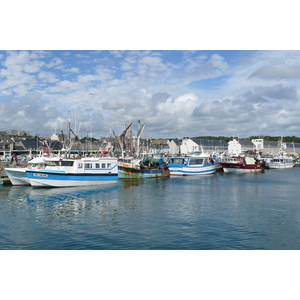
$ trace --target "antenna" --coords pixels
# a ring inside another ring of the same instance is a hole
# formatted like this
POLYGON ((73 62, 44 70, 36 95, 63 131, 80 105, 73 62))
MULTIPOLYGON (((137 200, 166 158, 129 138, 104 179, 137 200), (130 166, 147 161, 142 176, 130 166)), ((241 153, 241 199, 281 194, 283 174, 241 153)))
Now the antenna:
POLYGON ((68 124, 69 138, 69 142, 70 140, 70 110, 68 113, 68 124))

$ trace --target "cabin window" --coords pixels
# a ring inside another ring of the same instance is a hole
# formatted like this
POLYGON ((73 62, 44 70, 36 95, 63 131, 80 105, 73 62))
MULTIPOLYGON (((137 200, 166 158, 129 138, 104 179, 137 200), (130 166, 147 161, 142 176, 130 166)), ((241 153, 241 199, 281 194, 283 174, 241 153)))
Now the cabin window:
POLYGON ((92 163, 85 163, 85 169, 92 169, 92 163))
POLYGON ((101 168, 105 168, 105 163, 102 163, 101 168))
POLYGON ((82 168, 83 167, 82 163, 79 163, 78 166, 78 168, 82 168))
POLYGON ((95 163, 97 164, 95 165, 98 170, 100 167, 99 163, 95 163))
POLYGON ((111 163, 107 163, 107 168, 111 168, 111 163))
POLYGON ((184 160, 181 158, 174 158, 176 159, 171 159, 171 163, 175 163, 180 164, 184 163, 184 160))
POLYGON ((75 161, 62 161, 61 164, 63 166, 73 166, 74 162, 75 161))
POLYGON ((190 165, 202 165, 203 163, 203 158, 198 158, 196 159, 190 159, 189 164, 190 165))
POLYGON ((73 166, 73 163, 75 162, 71 161, 50 161, 46 163, 48 164, 46 165, 50 165, 54 166, 52 165, 63 166, 73 166))

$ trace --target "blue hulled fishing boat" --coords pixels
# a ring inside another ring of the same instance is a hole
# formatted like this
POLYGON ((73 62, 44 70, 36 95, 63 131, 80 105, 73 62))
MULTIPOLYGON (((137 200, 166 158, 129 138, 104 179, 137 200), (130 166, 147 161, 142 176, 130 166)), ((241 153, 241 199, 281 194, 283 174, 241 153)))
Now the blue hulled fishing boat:
POLYGON ((215 173, 219 162, 219 160, 215 160, 209 155, 205 154, 201 154, 198 156, 174 157, 169 159, 168 164, 167 163, 171 176, 185 176, 202 175, 206 175, 215 173))

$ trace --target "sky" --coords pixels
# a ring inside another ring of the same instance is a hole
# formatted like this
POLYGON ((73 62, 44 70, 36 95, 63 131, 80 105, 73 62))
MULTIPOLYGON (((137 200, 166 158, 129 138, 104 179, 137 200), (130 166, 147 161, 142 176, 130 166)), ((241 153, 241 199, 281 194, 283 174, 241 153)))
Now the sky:
MULTIPOLYGON (((110 13, 106 18, 104 11, 111 12, 115 4, 105 4, 105 10, 92 10, 88 5, 94 1, 87 1, 84 7, 72 4, 72 14, 64 15, 70 8, 61 4, 59 11, 55 5, 47 8, 48 14, 39 15, 29 9, 28 3, 35 3, 35 8, 39 2, 29 1, 26 5, 21 2, 14 18, 23 21, 14 27, 9 16, 2 23, 10 21, 9 31, 3 31, 0 55, 0 130, 23 130, 43 136, 67 130, 68 115, 71 119, 71 128, 78 131, 80 137, 88 135, 97 138, 108 136, 111 128, 117 135, 122 133, 126 122, 133 121, 133 131, 137 133, 138 121, 146 124, 142 137, 151 138, 175 138, 205 136, 231 136, 246 137, 257 135, 299 136, 300 128, 298 117, 300 106, 299 90, 300 86, 300 52, 296 46, 290 47, 288 41, 293 33, 284 31, 282 25, 276 21, 276 11, 281 12, 283 8, 274 4, 272 29, 262 18, 264 5, 259 2, 261 10, 249 7, 247 16, 238 15, 235 11, 223 13, 230 3, 238 4, 234 1, 218 2, 218 10, 214 9, 214 4, 202 4, 201 11, 174 4, 171 10, 167 2, 153 1, 146 14, 142 7, 134 7, 144 14, 129 11, 137 1, 120 2, 112 20, 110 13), (203 12, 213 10, 215 15, 213 20, 203 12), (251 13, 255 13, 256 21, 251 23, 251 13), (280 44, 272 44, 272 40, 280 40, 280 44), (57 16, 54 23, 51 13, 57 16), (26 8, 28 15, 22 13, 26 8)), ((284 24, 292 26, 294 12, 284 24)), ((14 4, 5 4, 9 12, 14 4)))
POLYGON ((139 120, 146 125, 142 136, 156 138, 178 138, 208 135, 215 136, 233 136, 246 137, 254 135, 299 135, 300 129, 299 119, 300 103, 299 91, 300 85, 300 51, 226 50, 105 50, 100 51, 94 50, 14 50, 0 52, 0 104, 1 130, 27 130, 32 134, 49 135, 62 129, 66 131, 69 114, 71 121, 71 128, 79 130, 79 136, 91 135, 96 138, 108 135, 111 127, 116 134, 121 134, 126 122, 133 121, 133 131, 137 130, 139 120))

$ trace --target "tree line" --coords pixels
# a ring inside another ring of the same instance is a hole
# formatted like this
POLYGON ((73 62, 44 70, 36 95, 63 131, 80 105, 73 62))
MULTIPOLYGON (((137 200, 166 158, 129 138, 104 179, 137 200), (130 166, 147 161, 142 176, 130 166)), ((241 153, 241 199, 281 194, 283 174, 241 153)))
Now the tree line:
MULTIPOLYGON (((222 140, 226 142, 228 142, 234 139, 241 139, 241 138, 230 136, 231 137, 221 136, 199 136, 195 137, 184 137, 183 139, 190 139, 217 140, 222 140)), ((251 136, 247 138, 245 138, 250 140, 255 139, 264 139, 264 141, 274 141, 276 142, 281 140, 281 136, 251 136)), ((288 143, 294 142, 295 143, 300 143, 300 137, 292 136, 283 136, 283 142, 288 143)), ((176 138, 177 140, 182 141, 182 139, 178 139, 176 138)))

